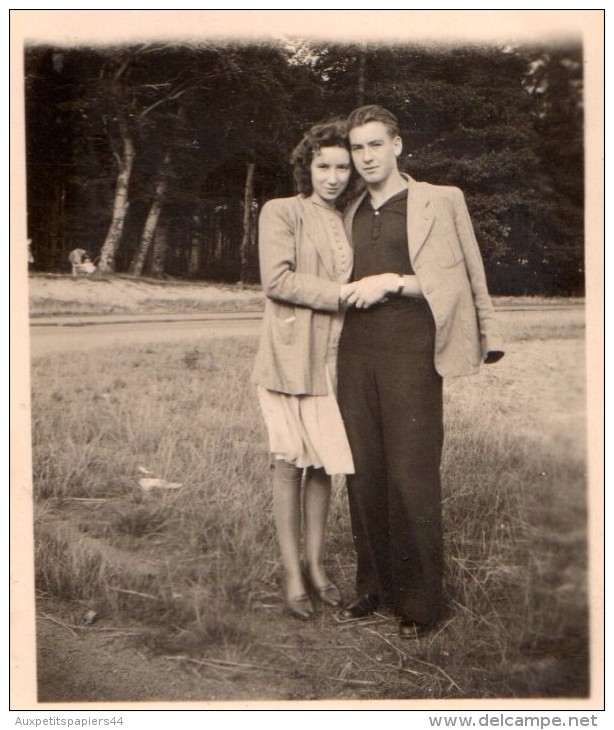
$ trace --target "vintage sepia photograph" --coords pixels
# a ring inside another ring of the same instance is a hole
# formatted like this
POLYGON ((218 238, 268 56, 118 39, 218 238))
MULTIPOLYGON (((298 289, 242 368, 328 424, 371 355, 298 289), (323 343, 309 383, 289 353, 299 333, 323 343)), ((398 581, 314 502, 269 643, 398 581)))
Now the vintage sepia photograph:
POLYGON ((599 328, 590 322, 602 290, 601 171, 590 168, 600 151, 604 11, 257 10, 11 10, 12 120, 11 301, 15 429, 21 456, 11 473, 12 601, 12 645, 13 697, 21 708, 151 705, 225 707, 229 703, 329 703, 418 709, 425 699, 444 709, 459 701, 560 702, 579 709, 603 703, 603 536, 602 487, 592 407, 600 408, 599 328))

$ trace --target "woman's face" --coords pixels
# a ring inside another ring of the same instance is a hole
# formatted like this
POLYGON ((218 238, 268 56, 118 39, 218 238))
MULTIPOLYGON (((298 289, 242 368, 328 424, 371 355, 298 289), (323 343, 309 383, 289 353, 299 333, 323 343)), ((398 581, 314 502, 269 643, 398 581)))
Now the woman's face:
POLYGON ((351 163, 349 151, 341 147, 322 147, 313 157, 310 168, 312 185, 314 194, 324 202, 329 204, 334 202, 344 191, 348 184, 351 172, 351 163))

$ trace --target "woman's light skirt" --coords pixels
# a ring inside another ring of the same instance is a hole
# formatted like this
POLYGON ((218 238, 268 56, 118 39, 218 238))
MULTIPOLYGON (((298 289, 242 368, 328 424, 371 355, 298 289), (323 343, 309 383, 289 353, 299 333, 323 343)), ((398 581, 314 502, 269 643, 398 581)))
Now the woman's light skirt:
POLYGON ((270 451, 276 458, 284 460, 300 468, 308 467, 323 468, 329 474, 354 474, 354 468, 352 455, 341 415, 335 395, 335 390, 330 370, 333 364, 329 363, 326 372, 328 391, 326 395, 314 396, 310 395, 296 396, 267 390, 261 386, 256 387, 264 419, 268 430, 270 451))

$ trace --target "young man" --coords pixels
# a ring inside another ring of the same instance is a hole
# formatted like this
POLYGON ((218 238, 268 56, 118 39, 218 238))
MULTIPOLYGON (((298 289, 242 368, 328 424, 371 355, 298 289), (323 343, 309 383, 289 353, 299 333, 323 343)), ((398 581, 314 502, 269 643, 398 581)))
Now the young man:
POLYGON ((348 493, 353 534, 357 554, 356 599, 339 614, 342 620, 360 619, 380 606, 387 605, 400 617, 400 634, 409 638, 432 628, 441 619, 443 562, 441 511, 440 463, 443 439, 442 377, 475 374, 481 361, 495 362, 503 356, 481 257, 461 190, 418 182, 398 171, 397 160, 403 148, 396 118, 384 108, 372 104, 355 110, 348 118, 351 153, 355 167, 366 183, 367 190, 351 207, 346 217, 347 232, 354 248, 354 284, 340 344, 338 367, 338 398, 354 458, 355 474, 348 477, 348 493))

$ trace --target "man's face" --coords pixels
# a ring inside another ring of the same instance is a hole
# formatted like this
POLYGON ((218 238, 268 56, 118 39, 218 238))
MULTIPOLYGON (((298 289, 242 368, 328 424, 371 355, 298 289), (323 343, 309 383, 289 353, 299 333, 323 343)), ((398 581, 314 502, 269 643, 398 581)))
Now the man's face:
POLYGON ((353 162, 357 171, 370 186, 385 182, 393 173, 397 172, 397 158, 402 149, 402 142, 399 136, 392 138, 383 122, 373 121, 350 130, 349 137, 353 162))

